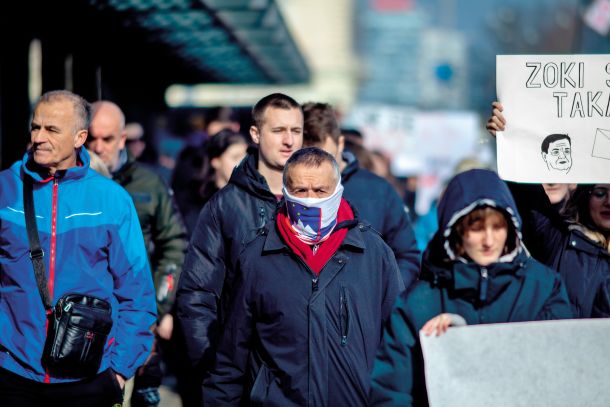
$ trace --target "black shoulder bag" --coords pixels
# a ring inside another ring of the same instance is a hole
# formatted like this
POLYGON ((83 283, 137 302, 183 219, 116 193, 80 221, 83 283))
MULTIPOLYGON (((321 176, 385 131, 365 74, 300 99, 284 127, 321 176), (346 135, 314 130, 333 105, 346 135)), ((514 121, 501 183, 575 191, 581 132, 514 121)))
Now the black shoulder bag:
POLYGON ((95 375, 99 369, 108 335, 112 327, 111 306, 107 301, 86 295, 78 294, 67 294, 61 297, 53 309, 43 261, 44 253, 40 245, 34 209, 32 180, 25 174, 23 193, 26 226, 30 248, 30 255, 33 265, 38 288, 48 319, 48 330, 42 358, 43 365, 55 376, 63 377, 80 378, 95 375))

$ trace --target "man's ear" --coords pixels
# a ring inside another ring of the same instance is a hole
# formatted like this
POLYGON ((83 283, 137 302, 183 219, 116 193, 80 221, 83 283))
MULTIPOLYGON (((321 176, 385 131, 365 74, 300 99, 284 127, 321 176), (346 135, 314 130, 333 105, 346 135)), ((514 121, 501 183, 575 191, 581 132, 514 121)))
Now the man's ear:
POLYGON ((123 129, 120 134, 119 147, 120 150, 124 149, 126 141, 127 133, 125 129, 123 129))
POLYGON ((219 169, 220 165, 220 160, 217 156, 210 161, 210 165, 213 169, 217 171, 219 169))
POLYGON ((545 162, 546 160, 547 153, 543 152, 541 152, 541 153, 542 158, 545 162))
POLYGON ((252 139, 255 144, 259 144, 260 142, 260 135, 258 127, 257 127, 253 125, 250 128, 249 132, 252 139))
POLYGON ((341 156, 344 150, 345 144, 345 137, 342 135, 340 135, 338 139, 338 155, 341 156))
POLYGON ((76 133, 74 143, 74 148, 78 148, 82 146, 86 142, 88 135, 88 130, 81 130, 76 133))

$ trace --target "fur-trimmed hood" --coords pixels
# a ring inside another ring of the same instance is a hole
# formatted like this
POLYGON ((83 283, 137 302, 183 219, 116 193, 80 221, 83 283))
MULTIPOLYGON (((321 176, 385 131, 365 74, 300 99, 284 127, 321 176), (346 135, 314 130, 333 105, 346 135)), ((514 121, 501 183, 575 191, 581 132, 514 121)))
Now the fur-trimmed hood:
POLYGON ((509 221, 509 227, 512 227, 515 233, 508 233, 516 237, 515 249, 499 258, 499 262, 510 262, 516 258, 519 253, 526 251, 522 243, 521 230, 522 222, 517 210, 515 202, 507 186, 494 171, 479 169, 474 169, 456 175, 449 183, 440 200, 438 207, 438 216, 439 228, 427 249, 424 258, 433 257, 444 260, 466 262, 466 260, 458 256, 450 247, 449 238, 453 228, 460 219, 477 208, 488 207, 497 209, 504 213, 509 221))

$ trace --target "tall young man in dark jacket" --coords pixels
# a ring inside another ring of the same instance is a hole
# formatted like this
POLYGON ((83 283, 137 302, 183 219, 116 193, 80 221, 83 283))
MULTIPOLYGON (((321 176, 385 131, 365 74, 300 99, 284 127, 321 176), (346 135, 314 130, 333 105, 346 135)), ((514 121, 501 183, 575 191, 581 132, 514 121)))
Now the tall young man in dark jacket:
POLYGON ((342 183, 345 187, 344 196, 358 211, 359 218, 368 223, 380 234, 393 251, 407 289, 417 278, 419 271, 419 253, 411 224, 403 202, 389 182, 382 178, 360 167, 354 155, 344 150, 344 138, 341 134, 332 106, 322 103, 308 103, 303 105, 304 117, 304 146, 315 146, 323 149, 335 157, 341 170, 342 183))
POLYGON ((289 406, 367 406, 368 402, 370 372, 385 321, 389 315, 396 296, 403 287, 397 265, 390 249, 368 225, 359 222, 347 201, 342 198, 343 189, 338 165, 331 155, 318 148, 305 148, 293 154, 284 168, 284 205, 278 209, 277 215, 242 252, 236 266, 237 282, 230 312, 218 349, 216 365, 205 385, 204 403, 210 406, 265 405, 289 406))
POLYGON ((226 298, 232 294, 234 283, 234 264, 244 244, 256 237, 258 231, 272 217, 282 192, 282 171, 287 159, 302 146, 303 117, 301 107, 294 99, 282 94, 271 94, 260 100, 252 109, 253 123, 250 129, 250 135, 259 148, 250 152, 234 171, 227 186, 215 194, 202 210, 192 236, 177 294, 177 315, 186 343, 187 351, 192 364, 206 371, 212 361, 220 325, 222 325, 227 303, 226 298))
MULTIPOLYGON (((99 101, 92 104, 92 115, 87 146, 97 154, 108 168, 114 180, 124 187, 133 199, 146 245, 149 253, 156 291, 158 320, 155 331, 159 338, 166 340, 170 339, 173 327, 173 318, 170 313, 175 297, 177 283, 184 260, 187 243, 186 238, 186 230, 173 199, 173 194, 161 177, 151 169, 129 157, 125 145, 126 138, 125 117, 118 105, 108 101, 99 101)), ((159 355, 155 349, 145 366, 138 370, 135 378, 134 391, 131 401, 132 406, 142 406, 155 405, 159 402, 158 388, 161 383, 161 372, 159 355)))

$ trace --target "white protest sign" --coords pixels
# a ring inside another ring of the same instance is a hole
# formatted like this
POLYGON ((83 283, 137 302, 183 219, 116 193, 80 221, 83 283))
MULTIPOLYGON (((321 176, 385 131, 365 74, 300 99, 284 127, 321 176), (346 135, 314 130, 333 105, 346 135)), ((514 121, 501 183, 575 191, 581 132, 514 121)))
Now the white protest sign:
POLYGON ((497 60, 497 95, 504 108, 504 115, 507 121, 506 131, 497 133, 498 170, 501 177, 510 181, 541 183, 610 183, 610 55, 498 55, 497 60))
POLYGON ((380 150, 392 160, 392 173, 396 176, 419 176, 417 194, 416 211, 421 215, 428 211, 431 201, 439 195, 444 182, 451 178, 458 163, 465 158, 478 158, 485 162, 485 153, 481 148, 479 137, 481 129, 479 117, 476 113, 469 111, 419 111, 412 108, 386 105, 362 104, 354 107, 347 120, 347 125, 361 130, 364 134, 366 147, 371 150, 380 150))
POLYGON ((451 328, 441 337, 420 335, 425 365, 426 383, 430 407, 513 407, 517 406, 556 407, 595 407, 610 406, 610 387, 607 382, 610 375, 610 344, 608 340, 610 329, 610 319, 591 319, 480 325, 451 328))

